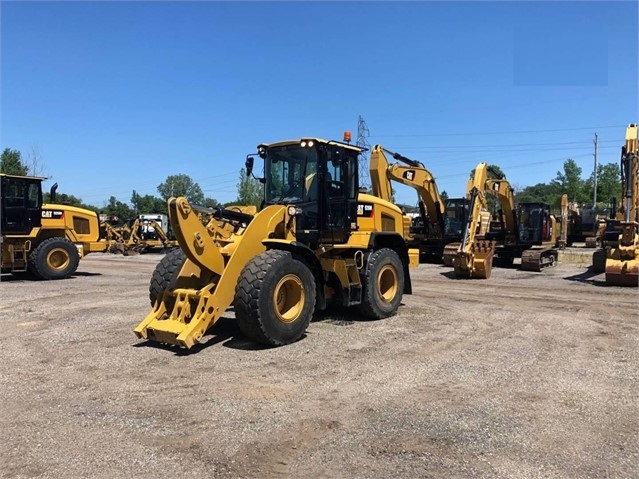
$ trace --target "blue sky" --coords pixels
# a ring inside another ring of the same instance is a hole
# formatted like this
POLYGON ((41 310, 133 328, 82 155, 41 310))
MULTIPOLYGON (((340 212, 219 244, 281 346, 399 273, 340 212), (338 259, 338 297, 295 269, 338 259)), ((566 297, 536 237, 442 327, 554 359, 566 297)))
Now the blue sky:
MULTIPOLYGON (((44 173, 60 184, 59 191, 80 197, 85 203, 103 206, 111 195, 128 204, 132 192, 158 195, 156 188, 169 174, 189 174, 209 196, 223 202, 234 200, 243 159, 260 143, 311 136, 341 140, 344 130, 351 130, 355 141, 359 115, 364 119, 369 131, 368 141, 424 163, 450 197, 463 195, 468 174, 480 160, 500 166, 511 183, 520 188, 553 179, 567 158, 573 158, 588 176, 593 169, 594 133, 599 135, 599 163, 617 162, 627 123, 638 122, 638 3, 634 2, 178 2, 0 2, 1 130, 0 147, 20 150, 25 158, 35 150, 46 167, 44 173)), ((415 191, 397 186, 397 202, 415 204, 415 191)))

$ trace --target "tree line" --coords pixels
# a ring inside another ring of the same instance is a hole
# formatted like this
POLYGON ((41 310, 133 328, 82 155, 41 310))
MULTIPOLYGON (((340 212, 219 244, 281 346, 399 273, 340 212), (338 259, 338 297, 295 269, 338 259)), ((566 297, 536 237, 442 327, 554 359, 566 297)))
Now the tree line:
MULTIPOLYGON (((60 192, 56 193, 56 203, 60 203, 87 209, 103 214, 116 216, 123 222, 127 222, 136 218, 141 214, 167 214, 167 200, 171 197, 184 196, 191 204, 209 207, 225 207, 235 205, 252 205, 259 206, 262 200, 262 185, 258 180, 246 176, 246 172, 243 167, 239 173, 239 180, 237 184, 237 196, 235 200, 222 204, 215 199, 205 196, 199 184, 188 175, 184 174, 169 175, 166 180, 157 186, 158 195, 142 195, 133 189, 129 203, 118 200, 115 196, 111 196, 102 207, 86 204, 82 200, 74 195, 60 192)), ((20 151, 7 148, 2 151, 0 162, 0 173, 23 176, 27 176, 32 173, 29 165, 23 159, 20 151)), ((44 202, 50 202, 50 192, 44 192, 44 202)))
MULTIPOLYGON (((115 215, 125 221, 146 213, 167 213, 167 200, 172 196, 184 196, 193 204, 209 207, 240 205, 260 205, 263 197, 261 182, 247 175, 243 167, 239 173, 236 199, 223 205, 215 199, 205 196, 199 184, 186 174, 169 175, 166 180, 157 186, 158 195, 141 195, 133 189, 130 203, 122 202, 112 195, 102 207, 84 204, 81 199, 71 194, 58 193, 55 201, 96 211, 103 214, 115 215)), ((573 159, 568 159, 564 162, 562 171, 557 171, 556 176, 548 182, 525 187, 515 191, 515 202, 544 202, 550 204, 552 208, 559 210, 562 195, 567 193, 569 201, 592 205, 594 199, 595 177, 594 172, 587 178, 582 177, 582 170, 573 159)), ((608 208, 612 198, 620 199, 621 191, 621 180, 620 165, 617 163, 597 164, 597 211, 603 214, 608 208)), ((26 176, 37 167, 42 168, 42 164, 35 154, 30 157, 31 165, 24 161, 19 151, 6 148, 2 153, 0 163, 0 173, 26 176)), ((497 165, 489 165, 489 176, 507 178, 497 165)), ((50 200, 49 193, 45 193, 45 202, 50 200)), ((415 205, 402 205, 410 209, 415 205)), ((445 190, 441 196, 447 197, 445 190)), ((469 176, 474 175, 474 169, 469 176)))

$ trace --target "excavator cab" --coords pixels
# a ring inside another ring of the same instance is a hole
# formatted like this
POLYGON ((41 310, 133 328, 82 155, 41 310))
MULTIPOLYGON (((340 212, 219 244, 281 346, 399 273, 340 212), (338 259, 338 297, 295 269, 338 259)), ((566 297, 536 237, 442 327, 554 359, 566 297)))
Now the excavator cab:
POLYGON ((466 198, 454 198, 445 200, 444 227, 444 238, 451 238, 457 241, 463 236, 464 229, 469 213, 470 200, 466 198))
POLYGON ((518 242, 522 245, 540 245, 552 241, 553 231, 552 219, 549 205, 545 203, 535 202, 529 203, 521 203, 517 205, 518 242))
POLYGON ((265 197, 264 206, 279 204, 294 206, 297 226, 296 240, 314 249, 320 244, 341 244, 347 242, 352 230, 356 228, 357 212, 358 156, 362 149, 337 142, 322 142, 315 139, 303 139, 298 142, 288 142, 258 146, 258 155, 264 159, 265 181, 265 197))

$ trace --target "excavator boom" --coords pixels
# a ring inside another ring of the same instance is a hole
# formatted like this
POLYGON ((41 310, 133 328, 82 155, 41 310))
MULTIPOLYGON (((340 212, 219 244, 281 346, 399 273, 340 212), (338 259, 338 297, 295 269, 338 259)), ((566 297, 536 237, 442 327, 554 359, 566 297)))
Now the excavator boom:
POLYGON ((485 212, 487 208, 485 189, 488 167, 486 163, 482 162, 476 166, 473 178, 469 180, 468 186, 470 199, 470 209, 463 236, 462 242, 459 246, 456 254, 452 260, 455 276, 462 278, 475 278, 486 279, 490 277, 492 269, 492 263, 494 252, 494 241, 484 238, 482 223, 487 221, 485 212))
POLYGON ((623 204, 620 212, 624 214, 623 219, 619 224, 620 232, 617 242, 609 247, 605 264, 605 275, 607 284, 623 286, 639 286, 639 159, 637 124, 631 124, 627 127, 625 144, 622 149, 621 160, 623 204))

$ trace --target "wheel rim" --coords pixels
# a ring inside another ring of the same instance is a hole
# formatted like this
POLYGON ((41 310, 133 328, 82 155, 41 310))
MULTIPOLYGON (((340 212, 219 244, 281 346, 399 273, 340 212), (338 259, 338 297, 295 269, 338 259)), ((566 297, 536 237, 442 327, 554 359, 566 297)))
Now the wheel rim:
POLYGON ((273 301, 277 318, 284 323, 292 323, 299 317, 305 303, 304 288, 303 284, 300 278, 293 274, 289 274, 280 279, 275 288, 273 296, 273 301))
POLYGON ((377 280, 377 289, 379 297, 385 302, 389 303, 396 297, 398 288, 398 277, 395 268, 390 265, 385 265, 379 272, 377 280))
POLYGON ((60 248, 56 248, 51 250, 47 256, 47 263, 50 268, 56 270, 63 270, 69 265, 70 261, 70 257, 64 249, 60 248))

